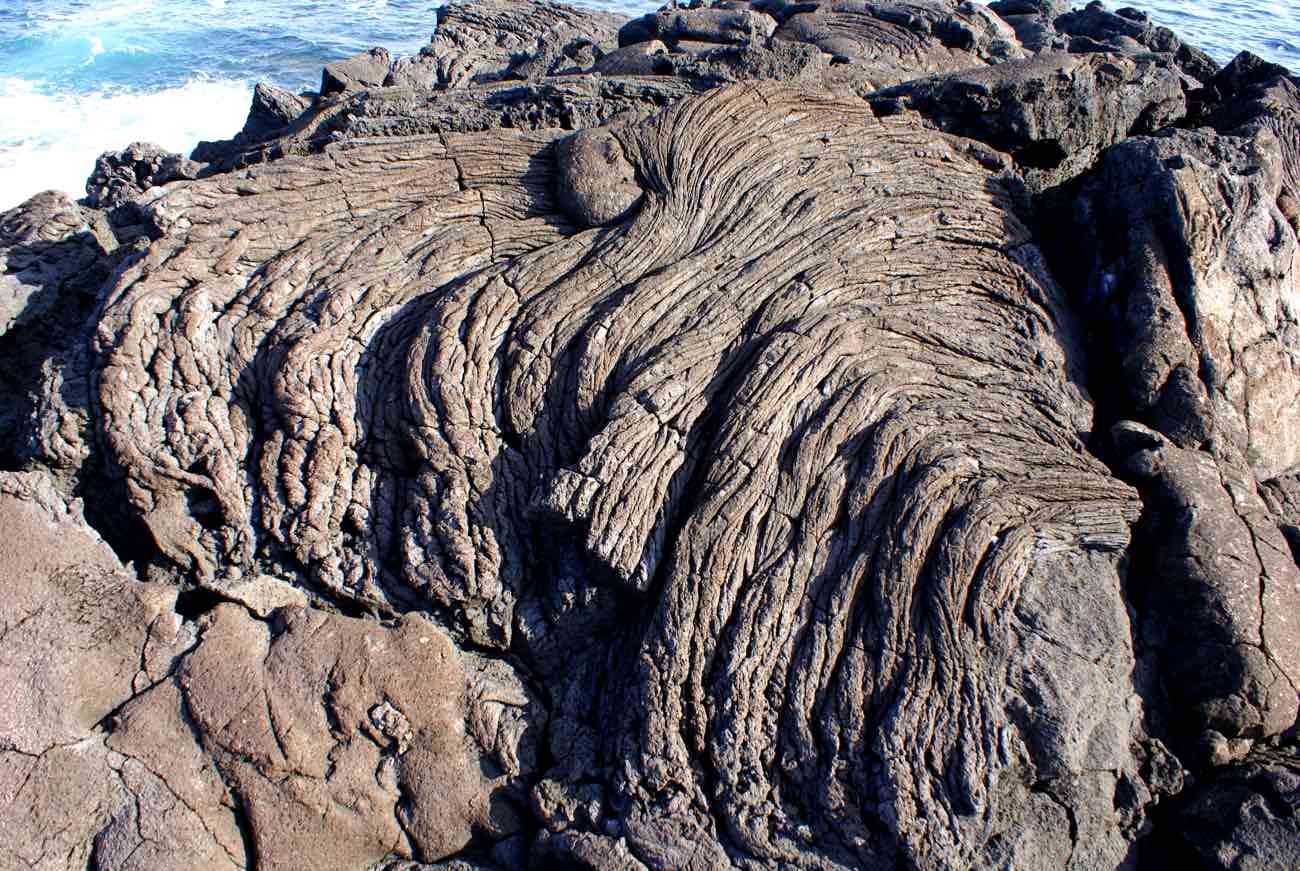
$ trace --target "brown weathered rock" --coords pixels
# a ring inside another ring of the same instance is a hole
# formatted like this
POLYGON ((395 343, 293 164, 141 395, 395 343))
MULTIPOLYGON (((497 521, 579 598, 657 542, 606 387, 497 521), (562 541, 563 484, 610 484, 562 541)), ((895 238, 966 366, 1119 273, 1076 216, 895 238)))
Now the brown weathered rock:
POLYGON ((1240 455, 1260 482, 1284 473, 1300 464, 1300 315, 1294 302, 1298 250, 1295 228, 1286 209, 1297 200, 1300 151, 1294 143, 1300 111, 1300 93, 1289 79, 1275 77, 1270 97, 1247 120, 1234 113, 1229 127, 1171 131, 1167 135, 1132 138, 1109 151, 1074 206, 1084 238, 1090 309, 1106 321, 1127 379, 1122 385, 1135 417, 1140 415, 1182 447, 1196 447, 1212 439, 1218 452, 1240 455))
POLYGON ((674 100, 712 88, 717 81, 663 76, 612 77, 585 74, 546 78, 525 82, 503 82, 436 92, 396 89, 362 95, 336 109, 326 128, 321 125, 293 143, 284 144, 296 154, 318 150, 330 140, 383 136, 473 132, 497 129, 580 130, 609 123, 615 119, 647 118, 674 100))
POLYGON ((649 40, 626 46, 607 53, 593 66, 593 71, 606 75, 657 75, 671 70, 666 61, 667 46, 657 40, 649 40))
POLYGON ((1264 500, 1297 559, 1300 563, 1300 474, 1292 474, 1264 482, 1260 488, 1260 496, 1264 500))
POLYGON ((1093 172, 1063 193, 1071 214, 1054 255, 1063 272, 1074 275, 1079 302, 1095 330, 1102 372, 1114 385, 1109 414, 1134 419, 1117 430, 1116 458, 1141 479, 1147 513, 1132 584, 1145 645, 1150 645, 1172 702, 1168 728, 1180 754, 1200 768, 1239 760, 1261 739, 1275 740, 1295 728, 1300 683, 1300 574, 1276 502, 1270 507, 1262 483, 1292 475, 1300 459, 1297 424, 1300 419, 1300 324, 1295 306, 1298 239, 1286 205, 1294 200, 1300 153, 1293 142, 1300 112, 1300 93, 1284 71, 1244 56, 1189 96, 1189 126, 1128 139, 1107 150, 1093 172))
POLYGON ((199 165, 179 154, 169 152, 150 143, 136 142, 117 152, 106 152, 97 159, 94 170, 86 183, 86 204, 95 208, 109 209, 134 199, 149 188, 181 179, 194 179, 200 171, 199 165))
POLYGON ((0 644, 0 859, 6 868, 84 869, 93 848, 93 868, 144 871, 163 867, 240 868, 360 867, 396 853, 431 860, 456 852, 480 826, 499 836, 513 832, 526 797, 519 780, 536 764, 536 733, 545 726, 545 714, 507 666, 458 653, 438 628, 415 616, 392 628, 299 608, 283 611, 276 635, 237 606, 222 605, 194 629, 175 613, 176 590, 137 582, 44 476, 0 475, 0 573, 7 585, 0 644))
MULTIPOLYGON (((467 735, 466 712, 470 680, 455 649, 442 632, 422 618, 406 618, 395 628, 300 609, 287 612, 276 634, 234 606, 219 606, 205 622, 201 644, 181 662, 176 676, 184 712, 248 820, 259 868, 363 867, 395 853, 435 861, 460 850, 470 839, 473 826, 487 826, 500 833, 510 833, 513 817, 506 807, 495 808, 490 794, 520 770, 487 777, 481 761, 496 748, 474 744, 475 738, 521 740, 522 732, 485 736, 467 735)), ((131 741, 133 721, 148 727, 156 719, 127 708, 126 741, 131 741)), ((166 685, 159 690, 169 702, 176 693, 166 685)))
POLYGON ((513 806, 526 800, 518 782, 535 764, 535 732, 544 728, 545 715, 508 668, 457 653, 443 632, 422 618, 406 618, 395 628, 300 608, 281 611, 274 624, 261 623, 236 606, 222 604, 199 621, 197 644, 151 687, 125 705, 115 719, 108 745, 124 783, 137 800, 121 809, 95 840, 99 867, 143 869, 193 863, 193 867, 361 868, 394 855, 434 861, 460 850, 476 829, 507 836, 520 824, 513 806))
POLYGON ((1201 787, 1179 814, 1172 840, 1192 848, 1195 856, 1209 868, 1237 868, 1243 871, 1266 871, 1296 867, 1300 859, 1300 761, 1294 753, 1263 753, 1243 763, 1218 773, 1211 782, 1201 787))
POLYGON ((95 834, 130 800, 113 769, 98 724, 131 695, 152 628, 175 597, 175 592, 139 584, 82 519, 78 502, 67 503, 48 478, 40 474, 0 473, 0 576, 5 588, 0 614, 0 866, 7 868, 64 869, 86 867, 95 834))
POLYGON ((58 473, 0 478, 0 519, 20 532, 0 555, 26 573, 0 642, 15 704, 0 725, 0 841, 37 868, 396 869, 1103 869, 1140 866, 1165 845, 1219 863, 1285 858, 1297 694, 1300 506, 1289 399, 1297 190, 1294 79, 1247 57, 1218 74, 1138 14, 1007 0, 990 9, 946 0, 693 3, 622 28, 615 19, 542 3, 486 0, 442 9, 432 42, 413 59, 339 72, 323 98, 257 90, 245 132, 202 149, 204 177, 142 186, 107 212, 46 196, 4 216, 14 324, 0 339, 35 354, 45 372, 21 382, 38 421, 8 392, 0 409, 35 445, 10 458, 58 473), (151 584, 137 582, 78 517, 72 490, 96 500, 87 513, 151 584), (85 584, 50 584, 61 558, 95 575, 85 584), (1180 841, 1172 820, 1200 827, 1180 841))
POLYGON ((357 90, 382 86, 388 77, 391 64, 391 57, 385 48, 374 48, 340 61, 326 65, 323 71, 320 92, 323 97, 351 90, 357 90))
POLYGON ((436 86, 452 88, 500 80, 550 75, 590 67, 601 55, 617 46, 617 31, 623 20, 613 15, 588 12, 541 0, 477 0, 471 3, 452 4, 438 8, 437 28, 429 46, 421 53, 436 70, 436 86))
POLYGON ((1132 7, 1124 7, 1112 12, 1101 2, 1094 0, 1085 7, 1061 14, 1053 19, 1054 28, 1069 39, 1069 50, 1073 52, 1090 52, 1097 51, 1140 54, 1154 52, 1169 55, 1184 73, 1195 81, 1205 82, 1218 72, 1219 66, 1204 52, 1184 43, 1168 28, 1154 26, 1146 13, 1132 7))
POLYGON ((622 46, 658 39, 674 43, 684 40, 694 40, 713 43, 740 43, 769 38, 775 31, 778 23, 769 16, 749 8, 668 8, 628 23, 620 30, 619 41, 622 46))
POLYGON ((240 133, 249 140, 263 139, 288 127, 309 107, 310 101, 306 98, 260 82, 255 87, 249 115, 240 133))
POLYGON ((1116 433, 1129 465, 1154 491, 1147 505, 1158 517, 1145 545, 1155 552, 1151 576, 1141 580, 1151 643, 1159 649, 1171 693, 1179 700, 1185 721, 1178 727, 1199 733, 1203 752, 1219 763, 1227 763, 1250 747, 1240 740, 1280 735, 1297 720, 1297 685, 1300 681, 1300 627, 1294 617, 1300 610, 1300 569, 1264 502, 1256 494, 1254 481, 1208 453, 1178 448, 1150 430, 1128 422, 1116 433))
MULTIPOLYGON (((1115 563, 1133 511, 1128 493, 1082 452, 1078 434, 1088 419, 1068 317, 1003 189, 961 143, 910 125, 871 123, 858 107, 764 85, 736 87, 678 104, 640 127, 614 126, 599 136, 634 173, 564 175, 552 168, 555 133, 447 136, 337 145, 323 154, 170 190, 146 204, 167 234, 137 269, 123 274, 100 329, 103 372, 100 398, 108 440, 160 548, 200 574, 255 569, 268 542, 289 551, 333 593, 395 610, 426 600, 479 643, 504 646, 518 630, 537 651, 557 628, 514 612, 543 591, 545 552, 568 540, 578 569, 628 591, 656 592, 641 665, 621 672, 607 690, 619 698, 612 757, 627 760, 610 799, 641 862, 681 867, 683 850, 704 844, 720 862, 722 840, 762 862, 793 861, 805 843, 838 864, 868 862, 894 851, 977 861, 994 829, 1031 804, 1055 820, 1054 789, 1076 805, 1077 844, 1063 827, 1023 832, 1010 855, 1072 849, 1119 860, 1125 843, 1114 816, 1116 778, 1140 733, 1115 563), (812 663, 845 656, 845 672, 916 686, 944 716, 1000 721, 1020 736, 1010 756, 991 756, 966 728, 926 732, 924 711, 898 710, 868 684, 851 691, 812 663), (643 200, 607 231, 576 234, 559 210, 583 180, 585 202, 626 202, 626 180, 636 178, 643 200), (930 780, 917 760, 936 752, 967 773, 958 787, 930 780), (833 838, 825 821, 865 814, 888 834, 833 838), (839 770, 893 796, 885 806, 853 800, 836 784, 839 770), (901 600, 932 610, 936 637, 893 622, 901 600), (125 336, 137 335, 181 382, 157 382, 125 336), (814 748, 855 746, 862 734, 890 768, 814 748), (817 813, 803 820, 751 796, 787 793, 817 813), (322 285, 297 264, 330 262, 335 244, 351 251, 322 285), (884 388, 901 372, 939 380, 916 394, 884 388), (326 185, 308 212, 285 204, 287 178, 298 192, 326 185), (140 296, 172 300, 172 315, 138 321, 140 296), (358 224, 385 228, 383 245, 351 250, 358 224), (897 632, 907 653, 878 660, 872 639, 897 632), (918 822, 932 800, 949 810, 942 833, 918 822), (931 656, 957 656, 952 679, 930 672, 931 656), (559 539, 536 538, 533 516, 549 516, 559 539), (348 167, 348 196, 327 194, 339 168, 348 167), (990 327, 955 339, 974 310, 990 327), (709 786, 692 772, 705 763, 725 774, 709 786), (896 474, 918 482, 896 493, 882 482, 896 474), (1023 779, 1053 784, 1032 795, 1011 784, 1023 779), (864 607, 886 622, 841 621, 864 607), (762 685, 786 685, 788 696, 752 695, 762 685), (881 548, 870 564, 857 555, 868 541, 881 548), (1035 483, 1045 473, 1061 480, 1050 494, 1035 483), (784 762, 750 758, 768 745, 784 762), (785 721, 773 746, 758 739, 785 721), (805 642, 777 640, 801 626, 805 642), (729 821, 725 835, 704 808, 729 821)), ((188 685, 192 706, 221 693, 188 685)), ((389 836, 367 833, 368 851, 389 836)))
POLYGON ((572 215, 581 227, 591 227, 609 224, 622 219, 640 202, 643 192, 637 181, 634 168, 628 159, 618 138, 606 130, 599 129, 579 132, 557 144, 555 157, 560 206, 572 215))
POLYGON ((9 654, 3 660, 4 703, 0 705, 0 732, 9 748, 35 755, 52 746, 76 743, 130 694, 149 627, 167 597, 160 591, 139 587, 103 541, 83 523, 79 505, 66 505, 46 477, 33 473, 0 473, 0 498, 6 533, 0 541, 0 559, 7 584, 4 639, 9 654), (77 650, 76 658, 50 655, 58 650, 77 650))
POLYGON ((106 745, 123 759, 117 766, 122 780, 136 800, 125 803, 96 838, 96 867, 107 869, 143 869, 167 867, 181 861, 206 869, 241 869, 249 866, 251 843, 247 843, 240 827, 243 809, 228 790, 218 769, 195 741, 194 724, 172 677, 161 675, 157 684, 124 706, 115 719, 106 745))
POLYGON ((916 2, 866 2, 862 0, 829 0, 815 4, 813 10, 797 12, 785 20, 775 33, 775 39, 809 43, 851 67, 875 88, 886 87, 929 74, 951 72, 1025 56, 1010 26, 982 7, 974 4, 961 5, 945 0, 920 0, 916 2))

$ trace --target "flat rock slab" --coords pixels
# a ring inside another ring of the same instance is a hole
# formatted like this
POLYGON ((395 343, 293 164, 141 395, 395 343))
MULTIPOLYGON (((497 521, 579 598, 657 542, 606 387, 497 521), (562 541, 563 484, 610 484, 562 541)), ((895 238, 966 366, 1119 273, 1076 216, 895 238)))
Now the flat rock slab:
POLYGON ((81 517, 79 503, 68 503, 43 474, 0 473, 0 576, 5 588, 0 618, 0 863, 3 867, 49 869, 85 867, 96 835, 127 802, 97 726, 131 695, 145 665, 148 643, 175 599, 175 590, 139 584, 81 517))

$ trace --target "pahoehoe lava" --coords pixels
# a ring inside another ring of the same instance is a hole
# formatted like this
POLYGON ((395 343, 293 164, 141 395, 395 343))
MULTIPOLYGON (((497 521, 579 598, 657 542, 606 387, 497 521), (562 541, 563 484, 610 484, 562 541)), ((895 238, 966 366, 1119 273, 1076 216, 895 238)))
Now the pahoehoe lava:
POLYGON ((82 201, 45 193, 0 216, 0 579, 0 867, 7 869, 620 869, 1283 868, 1300 866, 1300 292, 1300 82, 1247 53, 1224 68, 1137 12, 1043 0, 832 0, 693 3, 631 20, 539 2, 478 1, 439 9, 431 43, 411 59, 376 49, 325 68, 319 93, 297 95, 259 84, 243 131, 182 158, 141 142, 99 159, 82 201))

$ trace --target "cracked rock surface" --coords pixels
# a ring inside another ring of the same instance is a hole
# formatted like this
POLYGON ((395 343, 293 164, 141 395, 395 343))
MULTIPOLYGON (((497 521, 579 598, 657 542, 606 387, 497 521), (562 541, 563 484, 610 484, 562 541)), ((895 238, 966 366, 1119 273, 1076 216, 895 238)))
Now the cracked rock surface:
POLYGON ((432 42, 412 59, 375 49, 326 68, 320 95, 257 87, 245 129, 184 159, 139 144, 101 159, 81 204, 48 193, 0 216, 0 343, 19 364, 0 376, 0 428, 21 446, 0 453, 0 867, 55 869, 737 869, 1158 868, 1171 856, 1208 868, 1293 865, 1300 637, 1300 505, 1297 80, 1247 55, 1223 69, 1138 13, 1034 0, 977 5, 944 0, 692 3, 629 21, 540 2, 479 1, 440 9, 432 42))

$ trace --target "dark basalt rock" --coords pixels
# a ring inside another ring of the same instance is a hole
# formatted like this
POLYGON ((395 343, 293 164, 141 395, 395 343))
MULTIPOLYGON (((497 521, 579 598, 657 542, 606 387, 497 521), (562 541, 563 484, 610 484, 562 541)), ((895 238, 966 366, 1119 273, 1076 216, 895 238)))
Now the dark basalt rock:
POLYGON ((989 4, 989 8, 1005 19, 1009 16, 1016 15, 1043 15, 1053 23, 1060 16, 1071 10, 1072 4, 1067 0, 996 0, 989 4))
POLYGON ((253 141, 264 139, 282 131, 290 125, 307 110, 311 103, 310 99, 301 95, 296 95, 275 87, 260 83, 255 86, 252 103, 247 120, 240 134, 248 140, 253 141))
POLYGON ((668 74, 672 73, 672 65, 667 59, 667 46, 657 40, 648 40, 623 47, 607 53, 593 65, 593 71, 604 75, 641 76, 668 74))
POLYGON ((1124 8, 1116 12, 1109 11, 1102 2, 1095 0, 1084 8, 1063 14, 1054 19, 1054 25, 1059 32, 1070 37, 1069 50, 1081 52, 1102 51, 1124 53, 1156 52, 1173 56, 1181 70, 1193 80, 1204 82, 1218 72, 1220 66, 1201 50, 1185 44, 1170 29, 1153 25, 1146 14, 1130 8, 1124 8))
POLYGON ((62 194, 48 192, 34 196, 16 208, 0 214, 0 354, 5 362, 0 375, 0 467, 13 471, 36 461, 55 471, 66 485, 90 457, 88 323, 100 299, 99 291, 115 265, 110 255, 119 245, 107 216, 76 204, 62 194))
MULTIPOLYGON (((234 177, 222 176, 151 202, 165 235, 138 268, 123 272, 100 326, 101 384, 148 382, 146 391, 100 391, 105 436, 160 550, 214 590, 225 572, 265 572, 264 547, 291 555, 317 589, 392 613, 424 599, 470 642, 497 650, 568 650, 567 668, 543 677, 569 726, 534 779, 579 784, 608 759, 626 760, 604 791, 639 862, 675 868, 703 844, 716 865, 734 848, 764 863, 782 863, 796 838, 850 866, 939 850, 948 862, 977 861, 991 843, 1017 860, 1076 851, 1116 863, 1127 848, 1114 809, 1118 770, 1137 780, 1142 733, 1116 564, 1136 508, 1128 491, 1082 452, 1078 428, 1088 420, 1069 317, 998 181, 959 142, 913 125, 873 123, 860 106, 768 85, 743 84, 683 100, 638 126, 612 125, 592 150, 613 171, 569 176, 551 169, 557 132, 356 140, 234 177), (898 596, 935 615, 922 646, 957 632, 951 677, 931 673, 920 655, 869 660, 883 687, 851 691, 810 665, 904 628, 898 596), (779 563, 804 534, 779 525, 744 547, 721 543, 730 509, 744 505, 772 518, 801 513, 803 528, 839 541, 833 564, 779 563), (895 710, 882 685, 902 681, 953 717, 1002 723, 1017 750, 1003 758, 955 727, 922 740, 924 710, 895 710), (613 647, 638 656, 598 690, 581 677, 608 658, 621 597, 656 591, 655 622, 613 647), (151 317, 152 363, 110 336, 132 332, 140 295, 187 294, 190 281, 205 288, 204 314, 151 317), (761 685, 793 681, 808 694, 772 702, 688 657, 690 639, 710 656, 743 663, 751 645, 767 644, 761 685), (979 389, 960 377, 936 395, 871 406, 867 385, 902 371, 954 371, 977 364, 979 389), (324 335, 341 359, 360 359, 372 341, 396 343, 374 359, 410 362, 313 382, 310 404, 294 397, 324 335), (852 622, 842 642, 816 642, 829 619, 801 602, 866 595, 885 623, 852 622), (897 301, 874 291, 875 247, 827 244, 881 234, 920 295, 897 301), (617 220, 631 178, 645 194, 640 207, 600 234, 574 233, 561 210, 566 202, 616 203, 600 220, 617 220), (322 286, 295 271, 351 239, 361 226, 388 227, 385 247, 352 253, 322 286), (789 765, 746 758, 783 717, 827 736, 825 756, 804 740, 776 745, 789 765), (841 770, 877 783, 888 809, 819 789, 808 773, 841 770), (962 351, 945 341, 950 310, 999 323, 962 351), (805 819, 755 805, 744 777, 816 810, 805 819), (714 721, 701 745, 688 745, 663 712, 691 708, 714 721), (866 815, 881 830, 844 845, 817 820, 866 815), (933 780, 919 760, 937 751, 971 774, 952 792, 933 780), (1016 588, 1015 611, 975 603, 973 629, 951 598, 990 595, 1016 588), (346 167, 348 190, 309 207, 289 202, 346 167), (722 633, 697 615, 692 588, 718 597, 732 628, 722 633), (954 823, 938 842, 919 821, 931 799, 935 795, 954 823), (389 437, 428 457, 414 475, 390 464, 389 437), (877 496, 853 529, 834 528, 852 493, 877 496), (351 426, 362 391, 398 415, 351 426), (874 772, 851 748, 870 734, 893 768, 874 772), (799 480, 829 463, 839 470, 812 503, 799 480), (316 215, 292 237, 265 217, 269 214, 316 215), (805 627, 809 646, 761 641, 782 628, 805 627), (757 575, 740 559, 750 546, 779 561, 757 575), (692 761, 710 758, 729 774, 709 787, 692 761), (239 239, 210 258, 192 247, 198 238, 239 239), (1059 796, 1069 796, 1081 835, 1060 826, 1059 796), (134 424, 178 404, 164 432, 134 424), (1054 824, 1028 830, 1013 823, 1028 808, 1054 824), (1061 477, 1059 495, 1035 490, 1042 469, 1061 477), (870 540, 885 546, 871 566, 854 556, 870 540), (163 385, 148 374, 161 361, 182 381, 163 385), (895 474, 939 487, 892 491, 895 474), (702 795, 700 805, 661 803, 663 794, 702 795), (444 356, 501 363, 463 371, 444 356), (753 440, 751 419, 785 434, 753 440), (1089 507, 1080 514, 1057 500, 1076 492, 1089 507), (948 572, 962 594, 925 580, 948 572), (738 835, 714 830, 711 813, 720 813, 738 835), (712 567, 700 576, 685 568, 708 554, 712 567), (824 351, 836 345, 857 355, 852 364, 824 351), (540 485, 512 484, 526 465, 540 485), (484 304, 517 321, 506 331, 484 304), (1089 601, 1086 611, 1062 610, 1066 599, 1089 601), (215 328, 231 345, 197 340, 215 328), (826 413, 825 430, 799 421, 826 413), (896 224, 913 207, 923 219, 896 224)), ((281 801, 235 783, 255 826, 281 801)))
POLYGON ((148 143, 134 143, 119 152, 107 152, 98 158, 93 172, 86 182, 86 205, 92 208, 111 209, 135 198, 149 188, 182 179, 194 179, 201 169, 196 162, 148 143))
POLYGON ((1283 867, 1295 859, 1295 748, 1300 668, 1300 324, 1296 324, 1298 91, 1287 72, 1245 56, 1221 70, 1138 14, 1038 0, 693 3, 630 22, 542 2, 479 1, 441 8, 430 43, 412 59, 371 52, 325 71, 321 96, 258 87, 243 131, 200 149, 178 179, 152 153, 109 160, 84 204, 45 194, 0 217, 0 341, 14 363, 0 377, 0 432, 21 442, 0 471, 0 575, 11 586, 0 631, 0 865, 60 869, 719 869, 1156 868, 1171 857, 1212 867, 1283 867))
POLYGON ((437 27, 429 46, 420 53, 436 71, 435 87, 454 88, 508 79, 521 79, 570 72, 590 64, 617 46, 617 33, 624 20, 618 16, 579 10, 551 2, 510 2, 503 0, 489 2, 453 4, 442 7, 437 12, 437 27))
POLYGON ((743 43, 770 37, 778 25, 773 18, 761 12, 747 8, 710 8, 670 9, 648 15, 628 23, 619 31, 619 44, 623 46, 659 39, 672 43, 685 40, 719 43, 743 43))
POLYGON ((1181 809, 1176 819, 1175 841, 1181 841, 1205 867, 1249 869, 1259 871, 1297 867, 1300 862, 1300 758, 1293 751, 1284 753, 1261 752, 1245 762, 1217 773, 1210 782, 1199 787, 1181 809))
POLYGON ((557 182, 560 204, 580 226, 591 227, 614 223, 623 219, 641 200, 643 192, 636 179, 634 167, 627 159, 620 140, 606 130, 586 130, 560 141, 556 147, 557 182))
POLYGON ((874 93, 867 98, 878 115, 914 110, 945 131, 975 138, 1011 154, 1030 191, 1037 193, 1079 176, 1094 164, 1104 149, 1132 135, 1154 132, 1180 120, 1187 114, 1186 99, 1178 73, 1153 57, 1132 58, 1121 55, 1046 53, 1027 59, 935 78, 921 79, 874 93))
POLYGON ((829 0, 789 16, 776 31, 775 39, 808 43, 853 68, 875 88, 889 86, 927 74, 951 72, 1026 56, 1009 25, 980 5, 928 0, 921 2, 864 2, 860 0, 829 0))
POLYGON ((1291 303, 1297 249, 1294 218, 1300 150, 1295 136, 1300 123, 1300 91, 1288 77, 1273 77, 1271 85, 1224 101, 1232 108, 1200 110, 1207 122, 1220 125, 1162 131, 1159 135, 1133 137, 1110 150, 1076 197, 1077 231, 1085 241, 1087 292, 1093 314, 1102 320, 1128 377, 1122 386, 1134 417, 1147 421, 1183 447, 1193 448, 1212 441, 1218 453, 1238 455, 1261 482, 1283 473, 1300 461, 1293 362, 1298 325, 1291 303))
POLYGON ((1112 402, 1117 413, 1149 425, 1148 442, 1125 438, 1118 451, 1146 488, 1152 578, 1144 584, 1145 624, 1165 670, 1167 689, 1177 700, 1184 753, 1218 765, 1242 757, 1253 739, 1281 734, 1295 723, 1300 682, 1300 637, 1294 615, 1300 607, 1300 574, 1275 517, 1261 497, 1259 483, 1289 473, 1300 459, 1296 436, 1300 323, 1293 305, 1297 248, 1295 226, 1284 206, 1295 201, 1300 90, 1278 70, 1265 77, 1245 74, 1252 62, 1241 59, 1215 81, 1192 120, 1219 125, 1167 130, 1115 144, 1071 196, 1075 222, 1069 231, 1083 285, 1077 290, 1102 343, 1114 357, 1109 371, 1124 373, 1112 402))
POLYGON ((262 144, 287 135, 299 120, 309 118, 316 94, 295 95, 275 87, 260 83, 255 86, 249 113, 242 129, 229 140, 200 142, 191 154, 191 159, 201 164, 208 164, 204 169, 208 172, 225 171, 238 162, 243 154, 255 153, 262 144))

